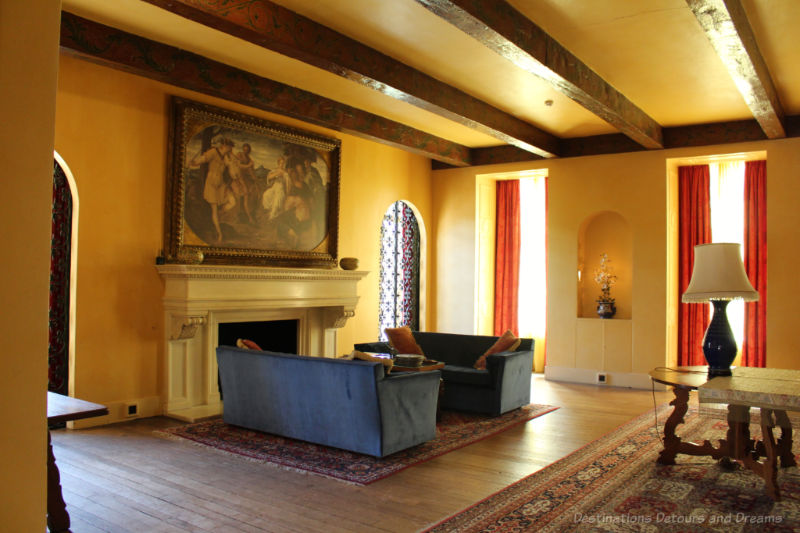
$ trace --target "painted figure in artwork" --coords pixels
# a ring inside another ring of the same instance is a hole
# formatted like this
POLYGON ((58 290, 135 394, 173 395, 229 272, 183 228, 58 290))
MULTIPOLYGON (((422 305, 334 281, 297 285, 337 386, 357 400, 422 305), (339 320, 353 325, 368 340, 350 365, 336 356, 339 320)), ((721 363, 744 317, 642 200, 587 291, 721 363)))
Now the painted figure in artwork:
POLYGON ((285 199, 290 185, 289 180, 289 176, 286 169, 286 158, 282 156, 277 159, 277 168, 271 170, 267 176, 267 188, 262 196, 262 206, 268 214, 268 220, 273 220, 283 211, 285 199))
POLYGON ((238 204, 246 215, 248 221, 251 225, 255 225, 256 223, 252 215, 250 207, 249 196, 254 180, 252 179, 254 162, 250 157, 251 146, 247 143, 243 143, 241 152, 237 153, 231 151, 227 156, 226 161, 231 180, 230 184, 231 190, 238 204))
POLYGON ((233 147, 233 142, 225 137, 217 139, 212 143, 212 147, 204 152, 197 154, 189 163, 190 168, 197 168, 204 164, 208 164, 203 192, 203 197, 210 206, 213 225, 216 231, 216 243, 221 242, 223 236, 219 220, 220 207, 229 209, 235 205, 235 198, 225 178, 225 173, 228 167, 228 159, 233 147))

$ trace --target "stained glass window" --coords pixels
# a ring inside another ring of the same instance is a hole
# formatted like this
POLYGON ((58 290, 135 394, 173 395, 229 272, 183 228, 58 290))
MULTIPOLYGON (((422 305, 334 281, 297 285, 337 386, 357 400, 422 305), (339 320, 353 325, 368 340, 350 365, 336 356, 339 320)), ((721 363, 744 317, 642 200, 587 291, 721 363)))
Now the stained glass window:
POLYGON ((417 220, 410 206, 404 202, 396 201, 385 213, 381 228, 379 327, 379 340, 387 340, 383 330, 388 327, 397 327, 406 325, 415 330, 419 329, 420 230, 417 220))
POLYGON ((69 334, 71 255, 73 205, 72 195, 66 174, 58 162, 54 160, 51 247, 50 299, 49 320, 48 390, 62 394, 68 394, 69 334))

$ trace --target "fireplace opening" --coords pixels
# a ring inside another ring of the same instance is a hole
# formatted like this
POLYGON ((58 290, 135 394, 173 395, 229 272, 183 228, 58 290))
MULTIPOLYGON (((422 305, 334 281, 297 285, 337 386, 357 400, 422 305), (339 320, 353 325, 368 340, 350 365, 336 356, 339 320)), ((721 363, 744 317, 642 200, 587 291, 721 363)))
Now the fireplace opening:
POLYGON ((278 320, 228 323, 220 323, 218 329, 218 346, 236 346, 236 342, 239 338, 251 340, 264 350, 293 354, 298 354, 298 319, 278 320))

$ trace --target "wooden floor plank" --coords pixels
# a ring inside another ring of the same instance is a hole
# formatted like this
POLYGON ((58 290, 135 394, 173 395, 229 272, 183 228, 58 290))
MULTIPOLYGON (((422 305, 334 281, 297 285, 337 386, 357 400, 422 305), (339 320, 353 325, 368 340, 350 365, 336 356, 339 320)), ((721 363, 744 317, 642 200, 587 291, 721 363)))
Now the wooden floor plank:
POLYGON ((242 532, 305 533, 315 531, 338 533, 362 532, 401 533, 415 531, 451 515, 554 462, 639 415, 671 399, 671 393, 550 382, 536 374, 532 386, 532 402, 560 407, 555 411, 468 446, 404 470, 368 486, 358 486, 318 476, 260 464, 212 451, 203 447, 158 437, 154 431, 182 423, 164 416, 81 430, 53 430, 53 446, 69 511, 73 519, 73 533, 124 532, 242 532))

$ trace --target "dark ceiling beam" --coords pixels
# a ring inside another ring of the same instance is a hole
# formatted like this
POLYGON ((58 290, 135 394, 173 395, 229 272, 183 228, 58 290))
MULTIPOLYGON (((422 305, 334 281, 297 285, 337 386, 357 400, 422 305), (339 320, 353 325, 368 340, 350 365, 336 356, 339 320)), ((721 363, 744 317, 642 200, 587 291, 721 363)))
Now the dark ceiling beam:
POLYGON ((438 115, 540 156, 549 157, 557 156, 558 138, 530 124, 352 39, 296 13, 266 0, 249 0, 237 2, 220 2, 216 0, 144 0, 149 3, 183 17, 300 61, 307 63, 438 115))
POLYGON ((758 48, 755 37, 740 0, 686 0, 691 9, 732 78, 754 117, 758 122, 768 139, 785 138, 784 113, 765 61, 758 48))
POLYGON ((410 127, 308 92, 282 84, 183 50, 99 24, 66 12, 62 12, 60 43, 63 49, 90 61, 169 84, 256 108, 288 116, 334 130, 340 131, 416 153, 454 166, 467 166, 471 164, 468 148, 410 127))
POLYGON ((663 147, 661 126, 539 27, 503 0, 415 0, 432 12, 451 23, 483 44, 519 67, 541 78, 557 90, 600 117, 645 148, 655 149, 663 147))
MULTIPOLYGON (((757 120, 749 120, 702 124, 689 126, 669 127, 663 129, 665 149, 719 145, 767 140, 757 120)), ((630 153, 645 150, 623 134, 602 135, 561 139, 561 155, 560 159, 608 154, 630 153)), ((510 146, 497 146, 470 149, 470 158, 473 166, 541 160, 529 153, 510 146)), ((785 117, 787 137, 800 137, 800 115, 785 117)), ((432 169, 436 170, 452 168, 454 166, 439 162, 432 162, 432 169)))

